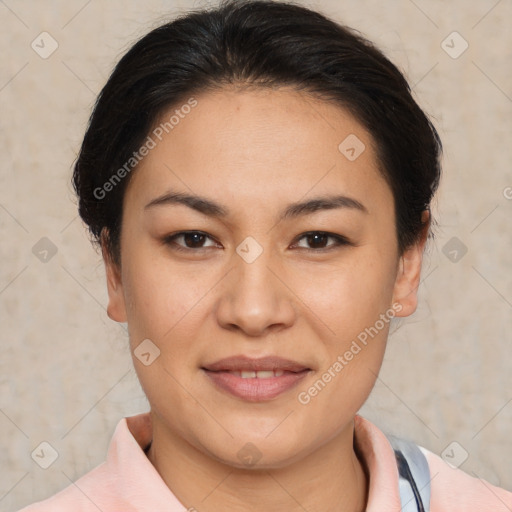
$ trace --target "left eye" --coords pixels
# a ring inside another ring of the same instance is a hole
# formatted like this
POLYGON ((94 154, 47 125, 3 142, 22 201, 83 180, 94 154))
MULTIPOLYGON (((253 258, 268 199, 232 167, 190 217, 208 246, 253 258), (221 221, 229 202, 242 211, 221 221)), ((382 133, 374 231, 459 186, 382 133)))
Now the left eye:
POLYGON ((305 247, 306 250, 328 250, 338 246, 346 245, 350 245, 350 243, 345 237, 325 232, 315 231, 317 232, 309 232, 304 234, 299 237, 299 240, 305 239, 307 243, 316 246, 312 248, 305 247), (334 240, 334 243, 326 246, 325 244, 329 239, 334 240))

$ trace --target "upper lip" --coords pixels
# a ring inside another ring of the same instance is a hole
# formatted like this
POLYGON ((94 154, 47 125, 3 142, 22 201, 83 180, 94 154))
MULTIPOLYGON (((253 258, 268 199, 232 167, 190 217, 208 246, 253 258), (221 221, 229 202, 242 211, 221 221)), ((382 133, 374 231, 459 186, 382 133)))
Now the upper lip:
POLYGON ((211 371, 259 371, 282 370, 296 372, 311 369, 295 361, 275 356, 270 356, 258 358, 252 358, 242 355, 237 356, 233 356, 222 359, 210 364, 206 364, 201 368, 211 371))

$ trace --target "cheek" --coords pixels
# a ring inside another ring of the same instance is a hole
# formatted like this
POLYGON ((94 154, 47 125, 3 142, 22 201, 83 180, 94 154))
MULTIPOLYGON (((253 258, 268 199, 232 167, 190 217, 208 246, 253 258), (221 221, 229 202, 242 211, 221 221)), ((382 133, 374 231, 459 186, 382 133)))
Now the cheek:
POLYGON ((200 311, 198 304, 209 287, 205 283, 201 285, 191 272, 170 264, 169 260, 156 261, 154 255, 134 252, 126 260, 124 281, 131 348, 135 367, 140 383, 153 408, 164 411, 168 405, 172 403, 172 410, 167 411, 168 414, 184 413, 197 410, 197 403, 190 394, 184 393, 182 389, 191 389, 192 370, 195 370, 195 359, 191 350, 194 346, 191 341, 200 338, 200 330, 203 324, 197 315, 200 311), (147 366, 137 358, 137 347, 148 338, 157 348, 150 347, 151 357, 157 353, 157 357, 147 366))
POLYGON ((204 282, 200 283, 193 269, 178 268, 165 259, 157 259, 148 254, 133 252, 127 260, 123 277, 127 307, 128 323, 130 327, 130 334, 135 338, 148 338, 153 339, 157 342, 164 342, 181 323, 185 321, 189 322, 195 308, 208 288, 204 282))
POLYGON ((338 344, 354 337, 364 328, 374 324, 381 314, 388 310, 392 298, 394 281, 394 263, 391 258, 383 258, 375 248, 369 246, 365 248, 358 248, 334 265, 324 266, 310 266, 306 271, 294 273, 292 285, 297 294, 312 311, 329 327, 329 331, 338 344))

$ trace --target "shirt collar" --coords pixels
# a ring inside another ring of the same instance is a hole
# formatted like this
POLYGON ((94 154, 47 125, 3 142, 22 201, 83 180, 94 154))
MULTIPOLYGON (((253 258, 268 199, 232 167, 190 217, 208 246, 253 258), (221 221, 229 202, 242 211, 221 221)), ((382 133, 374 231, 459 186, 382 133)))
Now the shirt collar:
POLYGON ((107 458, 108 472, 115 475, 116 493, 135 510, 143 512, 147 511, 164 510, 168 512, 183 512, 187 510, 167 486, 155 468, 148 459, 144 451, 151 441, 152 435, 151 418, 149 412, 125 418, 118 423, 109 447, 107 458))
POLYGON ((354 421, 355 445, 361 455, 369 476, 369 491, 366 512, 392 512, 402 509, 399 491, 399 476, 397 464, 393 449, 386 437, 377 427, 363 417, 356 415, 354 421))
MULTIPOLYGON (((152 430, 150 413, 144 413, 125 418, 118 423, 109 447, 107 458, 108 473, 114 474, 118 493, 137 510, 144 511, 165 510, 171 512, 186 512, 186 509, 167 486, 147 457, 144 451, 152 440, 152 430)), ((373 423, 356 414, 354 421, 354 440, 356 449, 369 475, 369 493, 366 512, 393 512, 401 509, 398 481, 398 470, 393 450, 385 435, 373 423)))

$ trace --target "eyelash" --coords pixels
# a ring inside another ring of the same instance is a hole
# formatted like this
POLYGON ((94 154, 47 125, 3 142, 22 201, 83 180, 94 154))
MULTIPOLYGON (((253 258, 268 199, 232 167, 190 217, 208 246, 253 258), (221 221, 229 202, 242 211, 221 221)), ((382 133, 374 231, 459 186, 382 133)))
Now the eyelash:
MULTIPOLYGON (((330 245, 330 246, 318 249, 312 248, 298 248, 301 250, 318 253, 326 252, 343 246, 349 246, 354 245, 346 238, 337 234, 321 231, 310 231, 300 235, 297 240, 299 241, 310 236, 319 235, 334 239, 335 243, 330 245)), ((164 239, 164 243, 169 246, 174 245, 173 249, 178 251, 187 252, 193 251, 195 252, 211 248, 212 247, 186 248, 175 243, 175 240, 186 235, 198 234, 214 240, 211 236, 206 233, 199 231, 182 231, 166 237, 164 239)))

